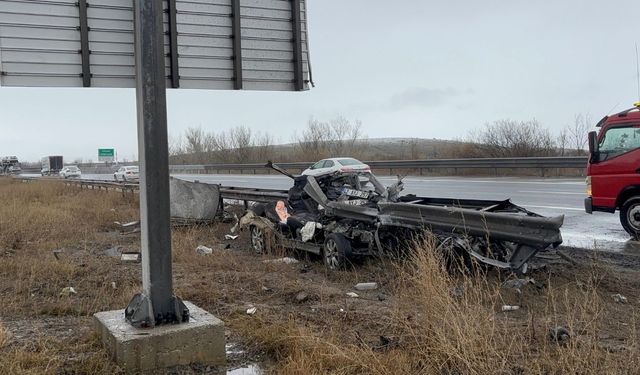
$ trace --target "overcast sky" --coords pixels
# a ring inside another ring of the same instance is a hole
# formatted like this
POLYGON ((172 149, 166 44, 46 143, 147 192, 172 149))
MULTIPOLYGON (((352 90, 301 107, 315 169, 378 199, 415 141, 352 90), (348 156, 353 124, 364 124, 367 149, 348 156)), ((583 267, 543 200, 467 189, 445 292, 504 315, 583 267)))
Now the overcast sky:
MULTIPOLYGON (((628 108, 637 99, 635 43, 640 42, 640 25, 628 18, 638 10, 637 0, 539 0, 430 1, 418 0, 308 0, 311 56, 316 89, 303 93, 234 92, 228 91, 170 90, 168 95, 169 131, 174 136, 189 127, 200 126, 206 130, 220 130, 239 125, 246 125, 258 131, 269 131, 281 142, 289 142, 294 131, 304 126, 310 117, 327 120, 339 115, 362 121, 365 133, 370 137, 463 138, 472 129, 501 118, 524 120, 534 118, 555 131, 571 121, 576 113, 590 113, 595 121, 610 111, 628 108)), ((30 89, 0 88, 0 155, 16 155, 23 161, 34 161, 47 154, 63 154, 68 161, 76 158, 97 159, 97 147, 115 147, 120 157, 130 159, 137 155, 135 101, 133 89, 30 89)))

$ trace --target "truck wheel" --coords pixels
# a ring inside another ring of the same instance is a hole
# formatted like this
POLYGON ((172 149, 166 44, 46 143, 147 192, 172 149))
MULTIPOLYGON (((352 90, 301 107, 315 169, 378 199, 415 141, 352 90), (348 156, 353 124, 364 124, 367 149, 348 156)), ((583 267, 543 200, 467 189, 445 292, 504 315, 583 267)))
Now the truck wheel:
POLYGON ((623 227, 635 240, 640 240, 640 196, 636 196, 629 199, 623 204, 620 210, 620 220, 623 227))
POLYGON ((345 256, 351 252, 351 245, 348 239, 344 235, 333 233, 326 237, 323 248, 323 260, 327 269, 332 271, 340 269, 344 267, 346 258, 345 256))
POLYGON ((251 245, 255 253, 259 255, 264 253, 266 248, 266 238, 263 229, 257 226, 253 225, 250 228, 250 235, 251 245))

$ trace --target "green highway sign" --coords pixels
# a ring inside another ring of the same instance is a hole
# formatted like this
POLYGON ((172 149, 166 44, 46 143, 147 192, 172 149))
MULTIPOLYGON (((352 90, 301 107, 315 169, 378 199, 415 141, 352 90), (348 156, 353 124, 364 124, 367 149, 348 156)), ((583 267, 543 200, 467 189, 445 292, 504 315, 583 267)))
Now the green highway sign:
POLYGON ((111 148, 102 148, 98 149, 98 160, 101 161, 114 161, 115 159, 115 149, 111 148))

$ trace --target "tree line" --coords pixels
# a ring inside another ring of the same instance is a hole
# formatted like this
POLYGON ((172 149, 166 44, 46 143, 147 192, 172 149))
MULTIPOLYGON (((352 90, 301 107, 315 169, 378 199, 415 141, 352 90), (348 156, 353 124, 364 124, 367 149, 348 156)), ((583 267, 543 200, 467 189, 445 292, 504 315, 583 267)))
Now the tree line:
POLYGON ((247 163, 260 163, 270 160, 283 162, 292 161, 312 161, 334 156, 350 156, 363 160, 390 160, 409 159, 526 157, 582 155, 586 154, 587 132, 594 126, 589 115, 577 114, 572 123, 565 126, 556 134, 544 127, 535 119, 523 121, 504 119, 492 122, 472 131, 464 138, 452 141, 411 138, 384 145, 369 139, 360 120, 350 120, 341 116, 325 121, 312 118, 301 131, 294 134, 288 144, 276 144, 274 136, 267 132, 255 131, 244 125, 218 132, 206 131, 201 127, 191 127, 176 137, 170 137, 169 151, 172 164, 247 163))

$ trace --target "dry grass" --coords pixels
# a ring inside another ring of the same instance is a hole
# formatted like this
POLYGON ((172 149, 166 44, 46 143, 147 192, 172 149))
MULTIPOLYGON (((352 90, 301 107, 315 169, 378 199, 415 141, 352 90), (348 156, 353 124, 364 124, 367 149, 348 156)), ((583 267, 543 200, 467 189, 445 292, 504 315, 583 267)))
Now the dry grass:
POLYGON ((556 287, 549 279, 544 291, 526 292, 524 309, 516 312, 499 312, 503 303, 516 304, 515 296, 509 296, 495 277, 482 274, 452 276, 443 265, 444 261, 433 250, 432 244, 426 243, 410 262, 415 266, 411 272, 406 266, 398 270, 400 279, 396 293, 398 299, 386 316, 382 312, 378 318, 380 334, 390 335, 390 344, 364 339, 349 313, 367 318, 357 311, 327 317, 325 327, 307 328, 294 318, 275 326, 270 321, 248 322, 243 332, 277 359, 277 374, 579 374, 635 374, 640 364, 640 354, 637 343, 638 331, 634 323, 637 311, 634 307, 627 323, 615 346, 607 345, 601 340, 616 322, 608 315, 610 303, 599 289, 599 282, 609 274, 599 266, 590 269, 580 289, 571 283, 556 287), (572 336, 565 344, 549 340, 549 329, 558 326, 566 327, 572 336), (465 292, 460 296, 452 292, 455 287, 465 292))
MULTIPOLYGON (((204 308, 226 321, 228 341, 243 344, 249 350, 245 357, 231 362, 259 361, 273 374, 618 374, 637 373, 640 363, 637 320, 640 280, 637 269, 624 274, 595 263, 568 269, 564 265, 533 276, 546 287, 525 286, 522 297, 500 287, 505 275, 494 272, 460 275, 449 274, 430 243, 421 243, 414 257, 402 264, 386 261, 372 261, 345 271, 328 274, 318 260, 299 257, 303 263, 296 265, 264 263, 248 249, 246 235, 232 242, 229 251, 219 247, 230 225, 175 229, 172 234, 175 294, 204 308), (361 293, 359 299, 344 297, 356 282, 378 281, 381 290, 361 293), (562 325, 572 333, 568 343, 560 345, 548 339, 548 329, 562 325), (631 301, 625 305, 612 303, 611 294, 621 292, 631 301), (214 248, 214 254, 204 257, 194 251, 199 244, 214 248), (500 312, 502 304, 522 305, 519 311, 500 312), (300 290, 308 294, 308 300, 300 303, 294 298, 300 290), (246 315, 248 305, 258 308, 256 315, 246 315), (454 287, 465 290, 461 295, 451 294, 454 287)), ((140 287, 140 265, 124 264, 103 254, 104 250, 115 245, 134 250, 139 248, 139 238, 122 236, 115 232, 111 222, 137 219, 137 202, 125 199, 118 193, 79 190, 51 182, 24 183, 0 179, 0 199, 11 203, 0 207, 0 297, 4 303, 0 313, 0 374, 106 374, 119 373, 92 332, 91 315, 97 311, 122 308, 140 287), (79 294, 61 297, 60 290, 72 285, 79 294), (64 249, 57 260, 52 253, 53 249, 64 249)), ((198 368, 178 370, 178 374, 199 373, 198 368)), ((275 249, 273 256, 285 255, 282 249, 275 249)))
POLYGON ((9 339, 9 334, 8 332, 1 321, 0 322, 0 349, 2 349, 7 343, 9 339))

